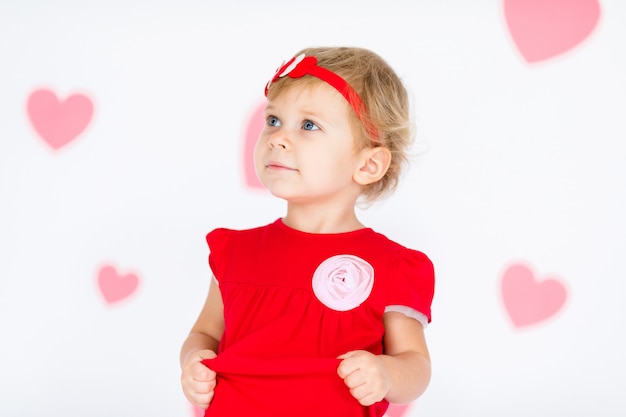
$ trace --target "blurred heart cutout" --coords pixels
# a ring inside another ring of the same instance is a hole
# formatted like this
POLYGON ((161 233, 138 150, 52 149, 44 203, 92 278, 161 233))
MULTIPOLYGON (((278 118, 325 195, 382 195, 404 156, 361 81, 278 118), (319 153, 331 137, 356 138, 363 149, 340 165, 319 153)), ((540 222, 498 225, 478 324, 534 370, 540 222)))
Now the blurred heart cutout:
POLYGON ((131 273, 123 275, 117 272, 117 271, 113 266, 105 265, 99 271, 97 277, 97 282, 101 293, 107 303, 111 304, 127 298, 135 292, 139 284, 139 279, 136 275, 131 273))
POLYGON ((501 278, 501 292, 506 310, 515 327, 523 327, 539 323, 555 315, 565 304, 567 297, 567 290, 558 278, 549 278, 542 280, 537 280, 533 272, 529 267, 522 264, 513 264, 506 269, 501 278))
POLYGON ((27 101, 27 112, 32 125, 41 138, 55 151, 73 141, 78 135, 82 133, 91 121, 93 113, 93 104, 90 98, 82 94, 72 94, 64 100, 60 100, 53 91, 46 89, 38 89, 31 93, 27 101))
POLYGON ((205 410, 198 407, 194 405, 191 405, 191 411, 192 417, 203 417, 205 414, 205 410))
POLYGON ((548 59, 572 49, 588 37, 597 25, 600 17, 600 5, 598 0, 503 0, 504 14, 508 29, 517 48, 528 63, 533 63, 548 59))
POLYGON ((264 100, 257 105, 251 114, 248 120, 244 138, 243 158, 242 159, 245 183, 248 187, 258 189, 265 189, 265 188, 256 175, 256 171, 254 165, 254 149, 259 136, 265 124, 265 119, 264 114, 266 101, 264 100))
POLYGON ((402 417, 408 414, 408 409, 409 411, 410 404, 390 404, 384 416, 385 417, 402 417))

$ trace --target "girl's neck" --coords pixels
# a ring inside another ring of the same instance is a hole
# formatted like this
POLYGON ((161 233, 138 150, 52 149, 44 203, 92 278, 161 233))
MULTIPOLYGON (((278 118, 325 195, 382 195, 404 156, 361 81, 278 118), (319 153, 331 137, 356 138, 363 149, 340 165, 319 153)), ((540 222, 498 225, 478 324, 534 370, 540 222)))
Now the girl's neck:
POLYGON ((292 204, 288 204, 287 213, 282 220, 284 224, 294 229, 309 233, 325 234, 349 232, 366 227, 359 221, 353 208, 346 210, 329 208, 321 209, 318 207, 305 207, 292 204))

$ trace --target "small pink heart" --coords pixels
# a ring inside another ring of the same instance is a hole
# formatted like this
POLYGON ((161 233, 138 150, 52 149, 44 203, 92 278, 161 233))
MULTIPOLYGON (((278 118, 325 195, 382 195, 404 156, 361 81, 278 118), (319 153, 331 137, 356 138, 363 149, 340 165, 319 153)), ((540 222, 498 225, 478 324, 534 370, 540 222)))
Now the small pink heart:
POLYGON ((59 100, 54 92, 46 89, 38 89, 31 93, 27 101, 27 111, 31 122, 35 130, 47 144, 56 150, 74 140, 89 124, 93 114, 93 103, 87 96, 80 94, 73 94, 63 101, 59 100))
POLYGON ((598 0, 504 0, 504 14, 507 25, 514 42, 526 61, 532 63, 544 60, 565 52, 576 46, 589 36, 597 25, 600 15, 600 6, 598 0))
POLYGON ((520 264, 514 264, 506 269, 501 278, 501 290, 505 307, 513 323, 517 327, 529 326, 545 320, 556 314, 564 305, 567 298, 567 292, 565 287, 557 278, 550 278, 540 281, 536 279, 532 270, 527 266, 520 264))
POLYGON ((265 99, 263 102, 258 105, 249 118, 247 127, 245 133, 243 155, 243 165, 245 182, 248 187, 261 189, 265 189, 265 188, 258 178, 256 174, 254 163, 254 148, 261 132, 265 124, 264 116, 265 106, 265 99))
POLYGON ((205 410, 202 409, 194 405, 191 405, 192 415, 194 417, 203 417, 205 414, 205 410))
POLYGON ((408 412, 410 404, 390 404, 384 416, 385 417, 401 417, 405 416, 408 412))
POLYGON ((140 281, 136 275, 131 273, 124 275, 119 274, 113 266, 106 265, 100 269, 97 278, 98 284, 101 292, 105 300, 109 304, 120 301, 128 297, 135 292, 140 281))

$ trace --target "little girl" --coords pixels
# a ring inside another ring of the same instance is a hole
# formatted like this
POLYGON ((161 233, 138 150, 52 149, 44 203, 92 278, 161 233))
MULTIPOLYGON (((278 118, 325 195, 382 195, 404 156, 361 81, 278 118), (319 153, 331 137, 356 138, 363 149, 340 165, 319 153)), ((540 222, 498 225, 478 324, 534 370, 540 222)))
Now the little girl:
POLYGON ((362 225, 354 211, 358 201, 371 202, 395 189, 412 137, 407 91, 394 71, 376 53, 360 48, 331 47, 304 49, 280 68, 266 86, 265 126, 256 145, 254 159, 258 177, 273 195, 288 202, 285 216, 267 225, 247 230, 216 229, 208 233, 209 262, 213 275, 205 305, 181 348, 182 388, 189 401, 206 410, 205 417, 243 416, 274 417, 331 417, 382 416, 390 403, 407 403, 417 398, 426 390, 432 371, 423 329, 431 319, 430 310, 434 289, 434 273, 432 263, 425 254, 405 247, 362 225))

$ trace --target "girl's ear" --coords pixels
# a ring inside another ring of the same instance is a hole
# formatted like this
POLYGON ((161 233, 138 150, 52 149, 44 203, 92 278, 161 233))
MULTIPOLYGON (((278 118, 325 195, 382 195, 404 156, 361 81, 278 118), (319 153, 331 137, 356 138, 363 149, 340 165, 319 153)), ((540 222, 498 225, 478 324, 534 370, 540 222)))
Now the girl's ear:
POLYGON ((362 162, 358 170, 354 173, 353 178, 359 185, 366 185, 374 183, 380 180, 386 173, 389 167, 391 160, 391 153, 389 149, 385 147, 380 146, 378 147, 364 149, 362 162))

